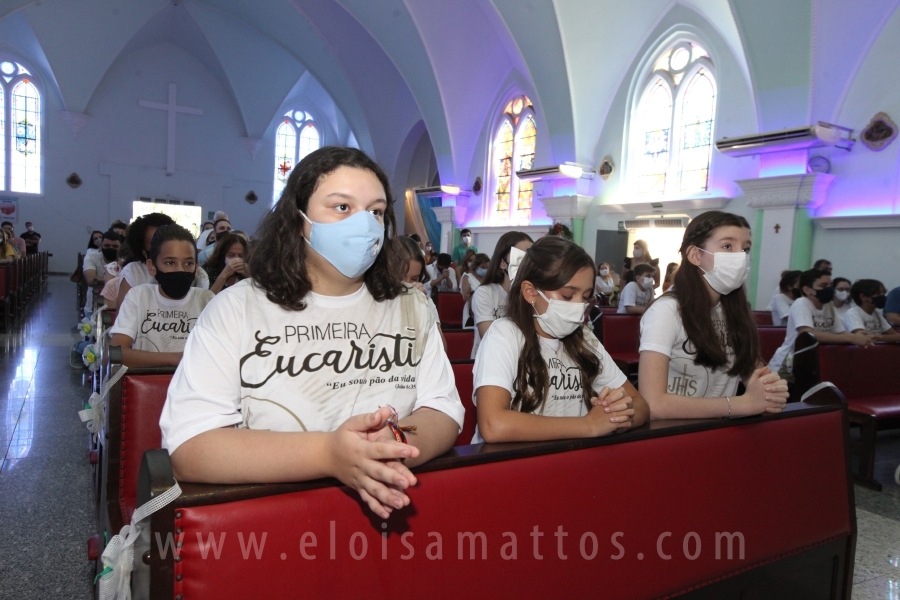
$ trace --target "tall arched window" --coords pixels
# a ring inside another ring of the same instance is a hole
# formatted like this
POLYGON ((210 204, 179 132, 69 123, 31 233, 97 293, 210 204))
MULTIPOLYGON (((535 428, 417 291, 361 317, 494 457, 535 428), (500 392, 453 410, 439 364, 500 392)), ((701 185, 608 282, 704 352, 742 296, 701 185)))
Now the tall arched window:
POLYGON ((534 166, 536 143, 536 126, 533 105, 526 96, 520 96, 507 103, 492 143, 491 158, 491 171, 493 195, 490 223, 497 226, 512 225, 528 225, 530 221, 532 201, 532 183, 525 181, 518 181, 515 171, 528 170, 534 166))
POLYGON ((716 87, 711 59, 705 49, 695 42, 681 41, 671 46, 656 59, 640 90, 640 96, 633 114, 629 147, 629 179, 633 190, 639 195, 681 196, 706 191, 708 187, 716 103, 716 87))
POLYGON ((0 66, 0 133, 4 142, 4 150, 0 155, 0 190, 14 192, 41 194, 42 131, 41 94, 32 80, 32 74, 21 64, 11 61, 1 61, 0 66))
POLYGON ((281 194, 293 167, 308 154, 320 147, 320 135, 313 118, 307 111, 293 110, 287 112, 276 131, 275 142, 275 157, 274 192, 273 201, 277 201, 281 194))

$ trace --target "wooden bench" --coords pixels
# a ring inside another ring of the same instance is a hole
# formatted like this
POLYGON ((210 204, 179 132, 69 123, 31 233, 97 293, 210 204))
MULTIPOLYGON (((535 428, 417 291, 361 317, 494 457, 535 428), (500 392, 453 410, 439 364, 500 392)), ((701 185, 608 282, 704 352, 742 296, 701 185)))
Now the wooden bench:
POLYGON ((796 340, 793 372, 796 379, 795 387, 798 393, 803 393, 820 382, 827 381, 835 385, 847 398, 849 423, 860 428, 861 440, 851 445, 851 449, 859 458, 859 466, 855 474, 856 483, 881 492, 882 486, 874 477, 877 435, 880 431, 900 428, 900 344, 879 344, 866 348, 848 345, 818 344, 811 334, 804 332, 796 340))
MULTIPOLYGON (((135 549, 149 566, 139 563, 135 584, 152 599, 237 598, 315 597, 395 598, 399 595, 449 597, 508 597, 576 597, 651 598, 684 594, 684 598, 850 598, 856 535, 853 488, 847 473, 846 414, 840 393, 826 385, 803 403, 791 404, 782 414, 730 420, 653 421, 629 433, 590 440, 460 446, 415 470, 420 484, 409 490, 412 504, 382 522, 360 503, 358 494, 329 479, 290 484, 212 485, 181 482, 182 496, 149 517, 151 547, 135 549)), ((141 469, 138 501, 142 504, 173 486, 171 463, 165 450, 146 453, 141 469)))

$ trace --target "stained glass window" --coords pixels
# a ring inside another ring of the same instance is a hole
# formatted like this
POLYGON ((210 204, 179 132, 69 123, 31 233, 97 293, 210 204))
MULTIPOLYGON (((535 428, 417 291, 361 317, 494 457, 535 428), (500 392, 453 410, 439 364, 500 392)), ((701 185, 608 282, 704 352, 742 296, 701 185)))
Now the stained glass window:
POLYGON ((530 223, 533 190, 530 182, 518 180, 514 172, 533 168, 536 148, 536 126, 531 101, 525 96, 519 96, 509 102, 504 109, 503 118, 493 142, 491 166, 493 170, 494 194, 494 203, 491 222, 495 225, 526 225, 530 223))
POLYGON ((656 58, 635 113, 629 156, 634 166, 628 170, 633 187, 639 195, 674 195, 708 191, 715 112, 716 89, 711 60, 705 49, 696 43, 683 41, 670 47, 656 58))
POLYGON ((0 137, 3 141, 3 152, 0 152, 0 191, 6 191, 41 194, 42 129, 41 95, 36 85, 31 81, 32 75, 23 65, 3 59, 0 63, 0 137))
POLYGON ((321 146, 320 134, 310 113, 299 110, 291 110, 286 113, 276 131, 275 142, 274 190, 273 203, 279 199, 293 167, 307 155, 321 146))

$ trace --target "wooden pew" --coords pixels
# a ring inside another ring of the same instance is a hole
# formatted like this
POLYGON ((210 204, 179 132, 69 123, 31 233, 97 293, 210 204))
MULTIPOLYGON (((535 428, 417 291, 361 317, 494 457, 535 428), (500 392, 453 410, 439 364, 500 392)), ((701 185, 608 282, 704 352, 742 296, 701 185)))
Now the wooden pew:
POLYGON ((457 292, 438 292, 434 296, 442 328, 451 329, 459 329, 463 327, 462 318, 465 303, 461 293, 457 292))
MULTIPOLYGON (((847 464, 846 412, 841 394, 827 385, 803 403, 790 405, 782 414, 730 420, 657 421, 625 434, 590 440, 461 446, 415 470, 420 484, 408 491, 413 504, 382 522, 361 505, 357 494, 330 480, 271 485, 209 485, 181 482, 182 496, 150 517, 149 546, 135 549, 148 565, 133 581, 152 599, 283 597, 345 597, 389 598, 400 595, 444 597, 580 597, 647 598, 684 594, 684 598, 850 598, 856 533, 853 491, 847 464)), ((171 463, 165 450, 146 453, 141 469, 138 500, 142 504, 173 486, 171 463)))
POLYGON ((849 424, 860 428, 861 440, 851 444, 851 449, 859 458, 859 466, 854 476, 857 483, 880 492, 883 486, 874 478, 874 471, 877 437, 878 431, 900 429, 900 345, 890 344, 879 344, 866 348, 847 345, 819 344, 810 333, 801 333, 795 342, 794 373, 796 380, 795 387, 801 394, 822 381, 831 382, 847 397, 849 424))
POLYGON ((470 360, 472 349, 474 342, 475 329, 441 329, 447 344, 447 356, 451 361, 458 360, 470 360))

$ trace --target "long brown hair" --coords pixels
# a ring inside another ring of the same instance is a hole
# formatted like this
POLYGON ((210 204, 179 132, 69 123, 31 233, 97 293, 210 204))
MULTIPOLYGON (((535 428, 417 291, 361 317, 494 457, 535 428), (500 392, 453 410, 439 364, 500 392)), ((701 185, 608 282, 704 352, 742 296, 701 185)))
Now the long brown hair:
POLYGON ((313 151, 297 164, 289 177, 278 203, 266 215, 261 222, 256 237, 259 241, 251 255, 250 264, 254 285, 265 291, 269 300, 287 310, 301 311, 306 308, 305 297, 312 289, 306 262, 308 246, 301 233, 304 221, 299 211, 307 211, 309 200, 322 177, 344 166, 371 171, 378 179, 384 190, 387 203, 383 219, 385 230, 383 246, 374 263, 364 274, 364 283, 375 301, 389 300, 398 296, 403 289, 394 267, 395 254, 393 237, 396 233, 394 203, 388 179, 382 169, 362 151, 356 149, 330 146, 313 151))
POLYGON ((533 241, 529 235, 523 232, 515 231, 510 231, 503 234, 497 243, 484 279, 483 284, 502 284, 506 274, 505 270, 501 268, 501 262, 506 261, 508 265, 510 249, 517 244, 523 241, 533 241))
POLYGON ((207 259, 204 266, 209 267, 215 267, 220 269, 224 269, 226 256, 231 247, 235 244, 241 244, 244 250, 243 262, 249 263, 250 255, 250 249, 249 244, 246 239, 240 235, 235 233, 228 233, 219 240, 217 240, 214 251, 207 259))
MULTIPOLYGON (((521 294, 521 282, 528 281, 540 291, 554 291, 563 287, 582 269, 587 267, 595 271, 594 262, 582 248, 573 242, 557 236, 546 236, 535 243, 526 253, 509 293, 506 315, 521 331, 525 341, 519 357, 512 408, 527 413, 537 412, 542 406, 549 390, 549 376, 545 360, 541 355, 539 336, 536 329, 534 308, 521 294)), ((591 407, 590 399, 596 394, 591 385, 602 369, 599 357, 586 341, 583 328, 579 327, 576 331, 560 340, 564 350, 579 368, 584 403, 589 411, 591 407)))
POLYGON ((703 249, 704 245, 718 228, 729 226, 751 229, 746 219, 738 215, 717 211, 709 211, 702 214, 692 220, 686 229, 680 250, 682 261, 674 276, 674 290, 666 293, 677 298, 683 326, 688 340, 685 344, 685 352, 695 354, 694 363, 715 369, 727 366, 728 362, 727 350, 730 345, 735 354, 734 362, 728 371, 727 375, 746 377, 752 373, 761 358, 756 324, 743 286, 720 298, 727 330, 727 340, 723 340, 713 325, 712 314, 714 307, 704 280, 702 270, 687 259, 688 250, 693 246, 703 249))

